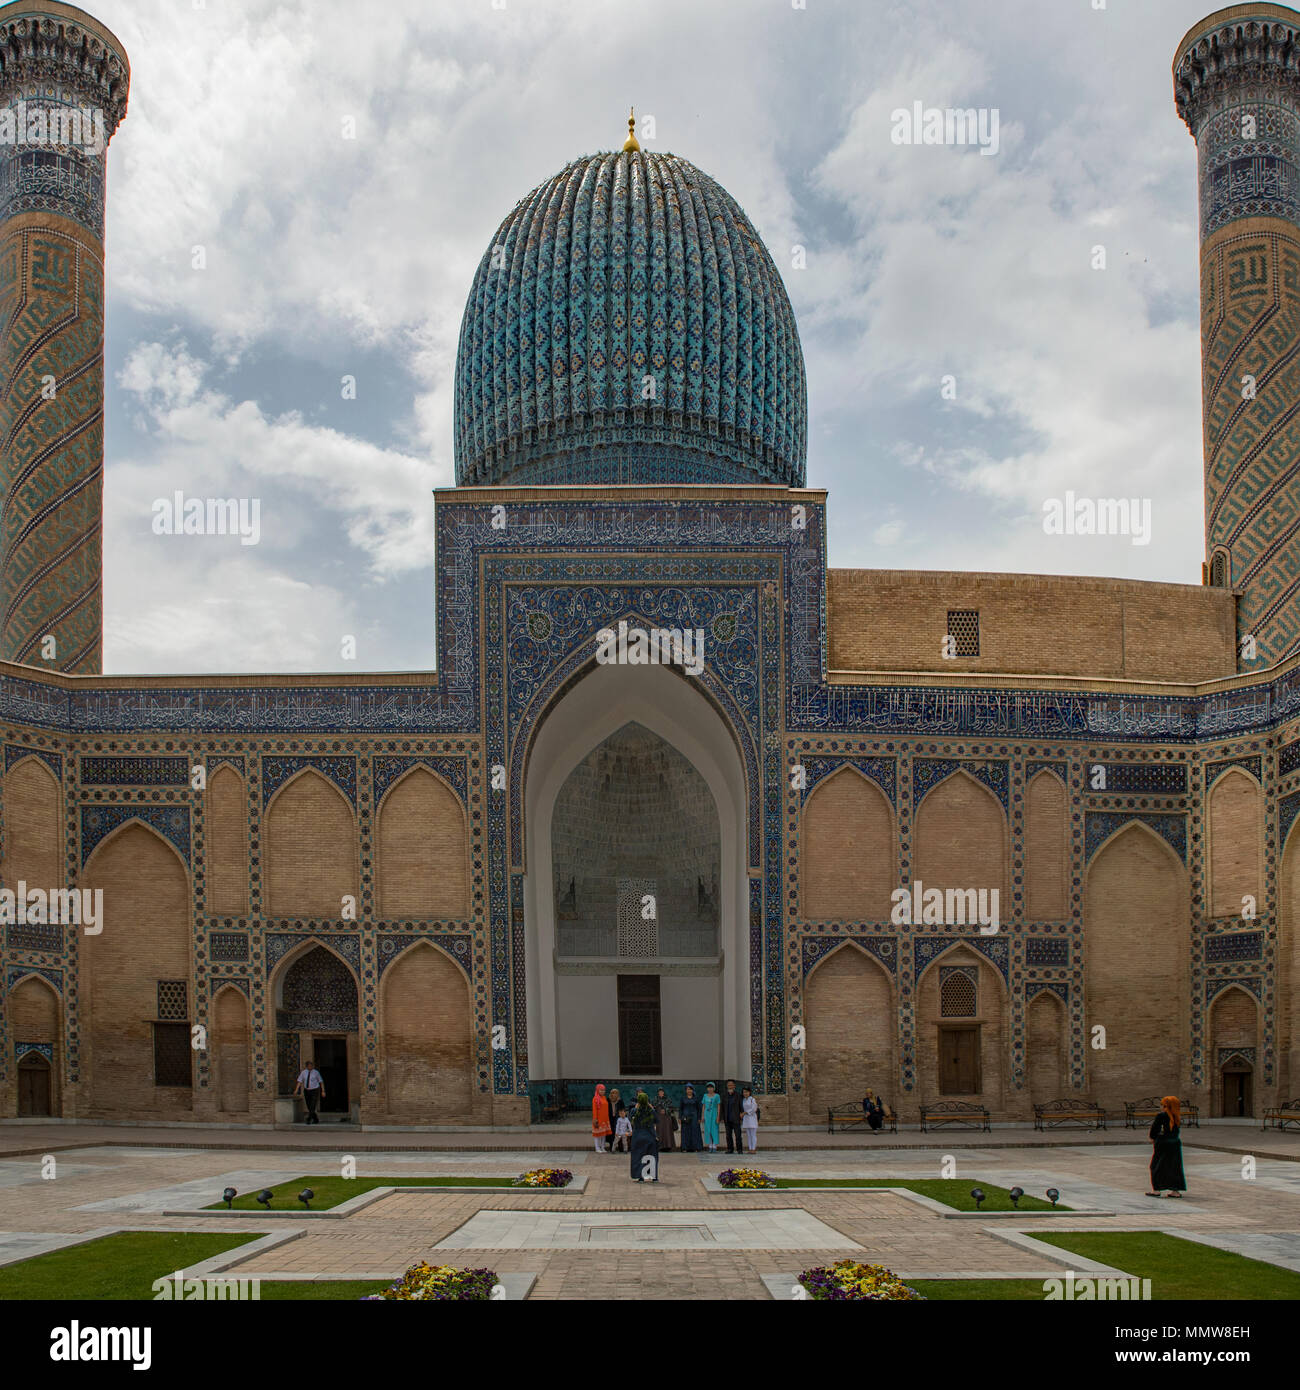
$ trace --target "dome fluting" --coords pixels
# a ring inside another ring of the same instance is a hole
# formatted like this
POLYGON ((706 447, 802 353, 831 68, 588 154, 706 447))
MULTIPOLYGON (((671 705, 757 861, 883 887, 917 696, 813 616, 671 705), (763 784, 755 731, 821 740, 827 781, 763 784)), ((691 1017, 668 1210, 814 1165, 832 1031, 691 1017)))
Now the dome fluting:
POLYGON ((801 487, 805 480, 806 380, 794 314, 776 266, 742 209, 713 179, 675 155, 627 151, 580 158, 521 200, 501 224, 476 272, 461 328, 455 391, 456 479, 461 485, 581 483, 771 483, 801 487))

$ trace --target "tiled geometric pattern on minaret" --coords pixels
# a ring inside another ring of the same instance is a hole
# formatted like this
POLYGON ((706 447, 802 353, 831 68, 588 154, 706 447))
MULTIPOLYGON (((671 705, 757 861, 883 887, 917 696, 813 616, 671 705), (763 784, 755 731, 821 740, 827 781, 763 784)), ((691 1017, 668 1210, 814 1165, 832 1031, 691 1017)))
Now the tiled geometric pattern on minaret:
POLYGON ((1239 592, 1238 631, 1243 669, 1272 665, 1300 645, 1300 17, 1282 5, 1238 5, 1208 18, 1182 41, 1174 67, 1176 104, 1199 146, 1206 541, 1213 576, 1239 592))
POLYGON ((129 71, 120 43, 93 19, 69 5, 20 1, 0 11, 0 451, 0 658, 73 673, 96 673, 102 668, 101 547, 103 445, 104 191, 106 146, 125 113, 129 71))

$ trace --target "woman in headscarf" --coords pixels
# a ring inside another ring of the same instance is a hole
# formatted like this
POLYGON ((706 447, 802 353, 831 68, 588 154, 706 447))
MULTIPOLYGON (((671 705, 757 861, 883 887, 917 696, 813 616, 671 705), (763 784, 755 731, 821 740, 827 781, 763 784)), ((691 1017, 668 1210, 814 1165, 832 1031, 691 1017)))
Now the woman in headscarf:
POLYGON ((1150 1127, 1149 1136, 1154 1145, 1150 1168, 1152 1190, 1146 1195, 1181 1198, 1186 1187, 1182 1162, 1180 1134, 1180 1102, 1176 1096, 1161 1097, 1161 1110, 1150 1127))
POLYGON ((697 1152, 702 1148, 700 1122, 700 1102, 696 1096, 694 1086, 688 1083, 685 1087, 683 1099, 680 1108, 680 1135, 682 1152, 697 1152))
MULTIPOLYGON (((611 1087, 608 1092, 608 1106, 611 1125, 616 1121, 618 1108, 621 1101, 621 1095, 618 1087, 611 1087)), ((612 1132, 607 1142, 607 1149, 612 1153, 614 1146, 614 1137, 612 1132)))
POLYGON ((658 1162, 659 1148, 656 1135, 656 1112, 644 1090, 637 1092, 635 1105, 631 1116, 632 1132, 630 1155, 630 1173, 634 1181, 658 1181, 658 1162))
POLYGON ((883 1103, 869 1087, 862 1102, 864 1115, 870 1129, 873 1133, 878 1131, 882 1128, 884 1116, 883 1111, 883 1103))
POLYGON ((716 1152, 719 1139, 719 1126, 720 1100, 714 1083, 707 1083, 705 1094, 702 1103, 702 1139, 709 1152, 716 1152))
POLYGON ((606 1150, 606 1139, 612 1132, 608 1101, 605 1093, 606 1089, 603 1084, 598 1084, 595 1089, 592 1107, 592 1133, 594 1141, 595 1152, 603 1154, 606 1150))
POLYGON ((671 1152, 674 1148, 673 1135, 677 1122, 671 1101, 664 1088, 659 1087, 654 1103, 657 1138, 661 1152, 671 1152))

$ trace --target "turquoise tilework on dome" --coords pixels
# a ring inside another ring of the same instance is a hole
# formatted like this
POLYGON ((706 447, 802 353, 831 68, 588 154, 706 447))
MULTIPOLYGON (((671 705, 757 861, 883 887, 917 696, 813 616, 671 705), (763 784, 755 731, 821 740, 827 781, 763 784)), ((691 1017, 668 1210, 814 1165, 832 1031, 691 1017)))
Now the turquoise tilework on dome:
POLYGON ((459 484, 764 482, 801 487, 805 482, 806 378, 794 314, 776 266, 742 209, 717 183, 685 160, 671 154, 620 152, 580 158, 521 200, 500 225, 475 274, 462 323, 456 370, 456 477, 459 484), (654 396, 646 400, 644 384, 652 376, 654 396))

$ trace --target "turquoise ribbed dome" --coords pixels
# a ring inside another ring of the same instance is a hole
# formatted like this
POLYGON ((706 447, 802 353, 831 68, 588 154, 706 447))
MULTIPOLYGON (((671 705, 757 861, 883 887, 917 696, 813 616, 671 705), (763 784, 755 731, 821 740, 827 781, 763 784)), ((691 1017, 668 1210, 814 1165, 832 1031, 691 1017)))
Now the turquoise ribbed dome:
POLYGON ((476 272, 462 324, 456 370, 456 477, 459 484, 636 483, 773 483, 802 487, 805 481, 806 387, 803 359, 793 313, 777 268, 740 206, 713 180, 677 155, 624 151, 578 159, 523 199, 503 221, 476 272))

